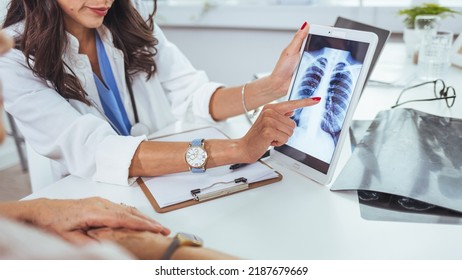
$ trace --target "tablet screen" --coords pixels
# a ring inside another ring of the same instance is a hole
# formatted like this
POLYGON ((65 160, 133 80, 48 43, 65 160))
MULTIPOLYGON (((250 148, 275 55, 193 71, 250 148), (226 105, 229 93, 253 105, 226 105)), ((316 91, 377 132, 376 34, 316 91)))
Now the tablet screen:
POLYGON ((309 34, 302 55, 298 68, 291 86, 289 99, 293 100, 312 97, 321 97, 321 102, 316 105, 295 110, 292 118, 297 125, 287 144, 275 149, 288 156, 323 173, 327 174, 334 154, 350 103, 352 95, 355 89, 369 47, 368 43, 313 34, 309 34))

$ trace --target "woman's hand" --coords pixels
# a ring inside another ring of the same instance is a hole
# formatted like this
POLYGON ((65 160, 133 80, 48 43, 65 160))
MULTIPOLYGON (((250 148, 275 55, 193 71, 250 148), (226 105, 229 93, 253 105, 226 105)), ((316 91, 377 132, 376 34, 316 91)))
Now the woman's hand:
POLYGON ((269 104, 264 106, 262 111, 258 118, 244 137, 240 139, 241 151, 243 151, 241 157, 245 163, 249 163, 257 161, 263 153, 267 150, 269 146, 280 146, 286 143, 292 134, 296 126, 295 122, 290 118, 295 110, 302 107, 311 106, 319 103, 320 98, 318 97, 282 102, 277 104, 269 104))
MULTIPOLYGON (((307 22, 304 22, 300 29, 297 31, 289 45, 283 50, 272 72, 269 76, 259 79, 242 87, 242 97, 239 102, 244 103, 242 100, 246 99, 244 105, 248 110, 257 108, 262 105, 280 98, 286 95, 294 72, 300 58, 300 51, 304 41, 308 34, 309 26, 307 22), (247 85, 248 92, 244 99, 244 90, 247 85)), ((230 106, 227 104, 233 104, 230 99, 222 101, 216 110, 213 106, 210 111, 216 120, 221 120, 226 118, 235 114, 234 112, 226 114, 223 114, 224 108, 237 108, 240 106, 230 106), (223 116, 220 115, 216 112, 220 112, 223 116)), ((272 105, 266 108, 272 109, 272 105)))
POLYGON ((23 219, 46 230, 57 234, 63 238, 73 243, 82 244, 93 240, 86 232, 91 229, 104 227, 113 228, 124 228, 139 231, 147 231, 166 235, 170 234, 170 230, 139 212, 136 208, 128 206, 116 204, 104 199, 95 197, 91 198, 76 200, 58 200, 40 199, 29 201, 30 211, 28 211, 30 218, 24 216, 23 219))
POLYGON ((294 71, 298 63, 300 56, 300 50, 302 46, 304 40, 308 34, 309 26, 305 21, 299 31, 297 31, 289 45, 283 50, 278 61, 269 78, 271 85, 272 90, 273 88, 273 93, 277 95, 274 99, 280 98, 286 94, 288 90, 291 80, 294 71))

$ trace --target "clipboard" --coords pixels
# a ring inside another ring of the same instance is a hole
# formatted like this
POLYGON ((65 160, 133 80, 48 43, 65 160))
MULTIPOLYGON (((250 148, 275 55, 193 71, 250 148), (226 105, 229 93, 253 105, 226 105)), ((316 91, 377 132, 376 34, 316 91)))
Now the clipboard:
MULTIPOLYGON (((190 206, 205 202, 226 196, 274 183, 282 180, 283 176, 263 161, 259 160, 258 163, 266 166, 259 168, 270 169, 270 173, 277 177, 255 181, 251 183, 241 182, 229 187, 220 188, 216 191, 212 191, 194 196, 191 193, 191 199, 168 205, 161 207, 154 195, 150 190, 143 178, 138 177, 137 182, 146 197, 156 212, 160 213, 164 213, 190 206)), ((204 127, 206 128, 195 129, 176 134, 173 134, 155 139, 171 141, 186 141, 180 136, 184 134, 191 138, 191 134, 198 138, 211 138, 210 134, 214 135, 213 139, 227 139, 228 137, 222 132, 216 128, 212 127, 204 127)), ((218 183, 230 183, 228 182, 215 182, 218 183)), ((174 180, 174 178, 169 178, 169 180, 174 180)))
MULTIPOLYGON (((220 195, 217 195, 204 200, 194 200, 192 196, 190 200, 186 201, 172 205, 161 208, 147 186, 146 185, 140 176, 136 181, 145 195, 152 206, 156 212, 160 213, 164 213, 183 208, 194 205, 213 200, 223 197, 242 192, 248 190, 253 189, 273 183, 277 182, 282 180, 283 176, 279 172, 275 171, 278 176, 274 178, 253 183, 248 184, 248 187, 244 188, 237 188, 228 192, 225 192, 220 195)), ((268 164, 261 162, 266 165, 268 164)))

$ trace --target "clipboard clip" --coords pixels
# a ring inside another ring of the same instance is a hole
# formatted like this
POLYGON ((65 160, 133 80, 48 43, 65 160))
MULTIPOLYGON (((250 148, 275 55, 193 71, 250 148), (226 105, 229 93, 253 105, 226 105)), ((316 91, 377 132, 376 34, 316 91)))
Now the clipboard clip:
POLYGON ((229 194, 243 190, 248 188, 249 186, 247 178, 243 177, 239 177, 231 181, 223 182, 217 182, 212 184, 212 185, 202 188, 194 189, 190 191, 192 196, 194 200, 199 201, 203 201, 214 198, 229 194), (202 192, 211 188, 217 185, 226 184, 230 184, 233 183, 244 183, 242 184, 236 185, 228 188, 222 189, 212 192, 203 194, 202 192))

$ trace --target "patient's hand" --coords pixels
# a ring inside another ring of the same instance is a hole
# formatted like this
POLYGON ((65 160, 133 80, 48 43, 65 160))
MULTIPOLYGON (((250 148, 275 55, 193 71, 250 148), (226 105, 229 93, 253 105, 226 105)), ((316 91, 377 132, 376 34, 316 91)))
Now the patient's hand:
POLYGON ((23 220, 40 227, 46 230, 57 234, 63 238, 73 243, 80 244, 93 241, 93 239, 87 235, 86 231, 96 228, 124 228, 141 231, 148 231, 165 235, 170 234, 170 230, 154 220, 144 215, 133 207, 113 203, 103 198, 94 197, 76 200, 44 199, 39 199, 21 202, 23 209, 30 209, 20 218, 23 220))
MULTIPOLYGON (((107 240, 115 242, 130 252, 139 259, 160 259, 173 239, 160 234, 144 231, 144 232, 122 229, 101 228, 88 231, 87 234, 96 239, 102 241, 107 240)), ((177 249, 172 256, 172 259, 182 260, 191 259, 236 259, 236 257, 202 247, 196 247, 182 246, 177 249)))

